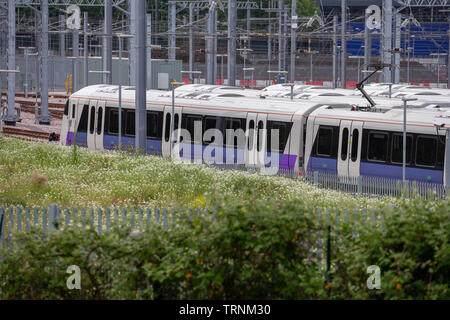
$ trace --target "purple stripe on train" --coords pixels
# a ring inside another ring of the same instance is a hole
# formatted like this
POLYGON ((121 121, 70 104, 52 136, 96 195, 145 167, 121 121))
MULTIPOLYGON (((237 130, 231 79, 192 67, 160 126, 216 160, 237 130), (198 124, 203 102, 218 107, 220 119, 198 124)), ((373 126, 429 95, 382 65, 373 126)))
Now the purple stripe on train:
MULTIPOLYGON (((391 179, 395 179, 402 180, 402 166, 389 165, 361 162, 360 171, 360 175, 366 176, 383 177, 391 179)), ((434 170, 418 168, 413 168, 407 167, 405 172, 407 181, 408 180, 426 182, 430 183, 443 184, 443 170, 434 170)))
POLYGON ((66 145, 70 146, 71 145, 74 143, 74 133, 72 132, 68 132, 67 134, 66 141, 66 145))

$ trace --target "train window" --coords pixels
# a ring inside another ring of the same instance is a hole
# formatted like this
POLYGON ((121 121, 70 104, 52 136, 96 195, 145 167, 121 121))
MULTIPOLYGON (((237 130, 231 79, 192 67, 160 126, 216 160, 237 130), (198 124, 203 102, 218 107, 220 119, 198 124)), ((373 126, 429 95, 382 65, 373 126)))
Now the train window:
POLYGON ((93 134, 94 133, 95 117, 95 107, 93 106, 91 106, 90 119, 90 126, 89 131, 90 129, 90 134, 93 134))
POLYGON ((437 140, 435 137, 419 136, 418 135, 416 145, 416 165, 418 166, 435 167, 437 158, 437 140))
POLYGON ((147 115, 147 137, 159 140, 161 140, 162 136, 162 119, 163 113, 161 112, 149 112, 148 110, 147 115))
POLYGON ((248 150, 250 150, 251 151, 253 147, 253 143, 254 133, 255 124, 254 120, 250 120, 249 124, 248 139, 248 150))
POLYGON ((79 123, 77 132, 87 132, 88 116, 88 110, 89 106, 88 105, 84 105, 83 108, 79 123))
POLYGON ((324 127, 320 126, 319 128, 317 140, 317 147, 316 152, 318 156, 328 157, 332 156, 332 151, 333 133, 333 129, 329 127, 324 127))
POLYGON ((359 131, 358 129, 354 129, 352 135, 352 141, 351 154, 351 158, 352 162, 355 162, 357 160, 358 156, 359 135, 359 131))
POLYGON ((342 132, 341 152, 341 159, 344 161, 348 160, 347 159, 348 148, 349 132, 348 128, 344 128, 342 132))
POLYGON ((182 116, 182 128, 187 130, 190 134, 191 138, 191 141, 194 141, 198 143, 201 143, 202 139, 202 134, 200 130, 200 136, 196 138, 194 130, 195 126, 195 122, 200 122, 200 126, 202 122, 202 116, 198 115, 187 114, 182 116))
POLYGON ((166 114, 165 125, 165 141, 168 142, 170 138, 170 134, 171 120, 171 114, 169 113, 166 114))
POLYGON ((259 121, 258 124, 257 141, 257 151, 260 152, 263 148, 262 149, 264 130, 264 125, 263 121, 259 121))
MULTIPOLYGON (((204 118, 203 129, 203 135, 207 130, 212 129, 218 129, 220 132, 221 128, 220 123, 220 118, 216 117, 213 117, 207 116, 204 118)), ((209 144, 215 141, 216 136, 212 136, 210 140, 208 141, 204 141, 205 144, 209 144)))
POLYGON ((98 110, 98 114, 97 129, 97 134, 100 135, 101 133, 103 117, 103 108, 100 107, 98 110))
POLYGON ((126 110, 125 130, 125 134, 131 136, 135 136, 135 119, 136 121, 135 111, 133 110, 126 110))
POLYGON ((178 129, 179 127, 179 114, 176 113, 174 119, 174 130, 178 129))
POLYGON ((388 134, 384 133, 370 132, 369 135, 369 139, 367 159, 370 161, 382 162, 386 162, 388 158, 388 134))
MULTIPOLYGON (((403 162, 403 135, 401 134, 393 134, 392 139, 391 158, 391 162, 393 163, 402 164, 403 162)), ((408 135, 407 134, 406 141, 406 164, 410 164, 411 162, 412 146, 412 136, 408 135)))
POLYGON ((292 126, 292 122, 271 121, 267 121, 267 152, 276 152, 283 153, 285 149, 290 133, 292 126), (273 150, 272 146, 272 130, 278 130, 278 148, 273 150))
POLYGON ((75 111, 76 105, 74 104, 72 104, 72 118, 75 118, 75 111))
POLYGON ((67 100, 65 106, 64 111, 64 115, 66 115, 67 117, 68 113, 69 105, 69 100, 67 100))
POLYGON ((445 152, 445 136, 438 136, 437 140, 437 167, 438 169, 442 169, 444 168, 445 152))
MULTIPOLYGON (((118 135, 119 125, 119 116, 118 109, 107 107, 106 106, 105 112, 105 116, 104 133, 106 133, 114 135, 118 135)), ((126 110, 122 109, 122 129, 121 131, 123 135, 124 131, 125 125, 124 121, 125 115, 125 111, 126 110)))
POLYGON ((238 146, 238 139, 236 135, 237 134, 236 130, 241 129, 244 133, 245 129, 245 125, 246 121, 245 119, 235 118, 227 118, 229 119, 225 119, 225 133, 223 137, 224 139, 224 145, 237 148, 238 146), (233 130, 235 135, 234 140, 234 146, 233 144, 229 145, 227 143, 226 135, 226 131, 227 129, 231 129, 233 130))

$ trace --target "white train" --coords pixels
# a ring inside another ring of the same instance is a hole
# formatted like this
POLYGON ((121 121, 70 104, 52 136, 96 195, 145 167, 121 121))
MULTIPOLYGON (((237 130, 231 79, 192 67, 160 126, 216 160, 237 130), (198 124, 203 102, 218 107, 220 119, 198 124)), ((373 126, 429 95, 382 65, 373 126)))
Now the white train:
MULTIPOLYGON (((374 176, 398 179, 402 174, 402 147, 403 111, 389 106, 374 111, 357 107, 345 101, 344 97, 330 97, 321 101, 318 97, 313 101, 225 97, 213 96, 201 99, 176 97, 174 119, 175 129, 185 129, 193 138, 181 140, 180 134, 175 138, 192 151, 190 157, 195 161, 209 145, 219 145, 216 135, 205 138, 204 133, 214 128, 225 137, 228 130, 243 131, 244 141, 224 138, 220 156, 227 164, 230 160, 250 166, 267 166, 276 158, 279 168, 301 172, 307 170, 328 172, 343 176, 374 176), (272 132, 275 128, 279 133, 279 145, 275 148, 271 142, 272 132), (195 123, 201 123, 201 137, 194 133, 195 123)), ((61 136, 61 144, 72 145, 75 139, 77 144, 95 150, 118 148, 118 87, 110 85, 96 85, 83 88, 69 97, 63 117, 61 136)), ((445 109, 423 109, 408 110, 407 129, 407 162, 406 179, 448 185, 449 178, 447 173, 450 168, 450 139, 446 130, 450 130, 450 113, 445 109)), ((165 156, 170 156, 171 151, 170 138, 172 118, 171 96, 150 89, 147 93, 147 153, 165 156)), ((131 87, 124 87, 122 95, 122 145, 135 145, 135 90, 131 87)))

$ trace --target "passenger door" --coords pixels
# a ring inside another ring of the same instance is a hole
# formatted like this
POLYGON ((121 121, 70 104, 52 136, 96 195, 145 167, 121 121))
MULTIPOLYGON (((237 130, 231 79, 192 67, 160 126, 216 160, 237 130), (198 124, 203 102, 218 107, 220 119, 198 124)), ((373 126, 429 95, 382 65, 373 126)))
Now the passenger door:
POLYGON ((351 137, 351 143, 349 147, 348 175, 351 177, 358 177, 360 174, 360 163, 361 157, 362 139, 363 121, 352 121, 350 137, 351 137))
POLYGON ((265 163, 266 156, 267 126, 267 114, 257 114, 257 123, 256 127, 257 129, 256 133, 255 163, 258 167, 264 167, 265 163))
POLYGON ((348 177, 355 177, 359 176, 360 172, 361 140, 362 142, 362 130, 363 122, 359 121, 341 120, 339 139, 337 170, 339 176, 348 177))
MULTIPOLYGON (((170 138, 172 130, 172 106, 164 106, 163 124, 162 145, 162 153, 163 157, 167 157, 171 156, 171 147, 170 138)), ((175 107, 175 130, 180 129, 182 108, 178 107, 175 107)), ((179 139, 180 134, 179 133, 174 141, 174 145, 179 139)), ((190 138, 193 139, 193 137, 190 138)))
POLYGON ((90 100, 89 103, 88 120, 87 137, 87 141, 88 149, 91 150, 96 150, 96 113, 97 101, 95 100, 90 100))
POLYGON ((105 114, 105 101, 98 101, 96 109, 96 120, 97 118, 95 125, 95 146, 96 150, 102 150, 103 148, 103 134, 104 130, 105 114))
POLYGON ((246 139, 244 157, 246 167, 255 167, 256 134, 256 129, 257 113, 248 113, 247 116, 245 135, 246 139))

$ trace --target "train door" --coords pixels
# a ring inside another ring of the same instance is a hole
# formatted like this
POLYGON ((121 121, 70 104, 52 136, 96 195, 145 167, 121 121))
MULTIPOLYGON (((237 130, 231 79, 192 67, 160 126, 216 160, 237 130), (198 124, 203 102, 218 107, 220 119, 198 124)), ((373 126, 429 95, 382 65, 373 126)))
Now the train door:
MULTIPOLYGON (((172 106, 165 106, 164 109, 163 123, 162 146, 162 153, 163 157, 169 157, 171 154, 171 147, 170 138, 172 130, 171 131, 172 121, 172 106)), ((174 117, 175 125, 175 130, 180 128, 181 120, 182 108, 179 107, 175 107, 175 119, 174 117)), ((178 141, 180 134, 178 136, 174 141, 175 144, 178 141)), ((190 138, 193 139, 193 137, 190 138)))
POLYGON ((351 142, 349 146, 349 150, 348 175, 351 177, 358 177, 360 174, 360 161, 361 157, 362 139, 362 135, 363 121, 352 121, 350 136, 351 142))
POLYGON ((363 122, 347 120, 342 120, 340 127, 337 168, 338 174, 339 176, 348 177, 357 177, 360 173, 360 156, 361 152, 362 130, 362 126, 363 122))
POLYGON ((89 103, 88 119, 87 138, 87 145, 89 150, 96 150, 96 146, 95 144, 96 140, 95 135, 96 137, 96 125, 95 127, 96 119, 96 114, 97 100, 90 100, 89 103))
POLYGON ((96 109, 96 114, 95 133, 94 131, 95 137, 95 144, 96 150, 102 150, 103 148, 103 136, 105 117, 105 101, 98 101, 98 103, 96 109))
POLYGON ((244 156, 245 164, 246 166, 251 167, 255 166, 255 161, 256 139, 256 129, 257 113, 247 113, 246 129, 245 134, 246 140, 244 156))
POLYGON ((264 167, 265 163, 266 156, 267 126, 267 114, 258 114, 257 116, 256 129, 257 129, 256 133, 256 137, 255 160, 255 164, 260 167, 264 167))

